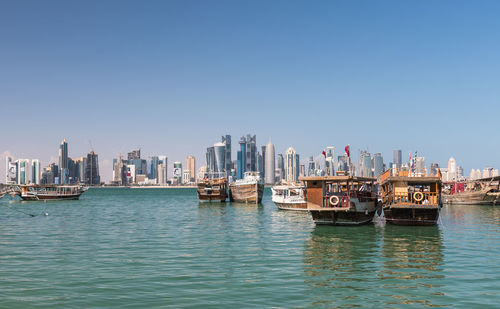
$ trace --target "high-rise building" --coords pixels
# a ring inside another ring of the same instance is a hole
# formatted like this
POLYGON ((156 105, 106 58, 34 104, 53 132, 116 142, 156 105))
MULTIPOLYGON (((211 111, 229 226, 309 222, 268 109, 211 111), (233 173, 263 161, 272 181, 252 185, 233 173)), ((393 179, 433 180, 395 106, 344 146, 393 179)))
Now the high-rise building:
POLYGON ((121 154, 119 154, 118 159, 114 162, 113 169, 113 182, 119 185, 124 185, 128 183, 127 178, 128 170, 126 165, 123 159, 121 154))
POLYGON ((426 173, 425 164, 425 158, 423 157, 415 157, 415 172, 420 174, 424 174, 426 173))
POLYGON ((316 167, 316 163, 312 155, 310 155, 309 158, 307 168, 307 176, 313 176, 315 175, 316 167))
POLYGON ((381 153, 375 153, 373 156, 374 175, 376 177, 380 176, 384 171, 384 165, 383 158, 381 153))
POLYGON ((68 162, 68 145, 66 139, 64 139, 61 143, 60 147, 59 148, 59 168, 60 170, 59 175, 60 175, 59 179, 59 183, 62 184, 66 184, 69 177, 68 162))
MULTIPOLYGON (((261 146, 262 163, 259 170, 261 178, 264 180, 265 180, 266 170, 266 146, 261 146)), ((274 178, 274 175, 273 176, 274 178)))
POLYGON ((438 175, 439 168, 439 164, 437 163, 431 163, 430 166, 430 174, 434 175, 438 175))
POLYGON ((27 184, 28 182, 29 159, 18 159, 17 162, 17 167, 18 165, 17 172, 17 184, 27 184))
POLYGON ((186 161, 186 170, 189 170, 190 174, 190 182, 194 183, 196 180, 195 176, 196 170, 196 166, 195 157, 190 155, 191 156, 187 156, 186 161))
POLYGON ((282 179, 284 179, 285 175, 285 167, 284 158, 283 154, 278 154, 277 157, 277 169, 279 169, 281 174, 282 179))
POLYGON ((158 168, 159 160, 158 156, 153 156, 151 157, 150 166, 150 179, 157 179, 158 177, 158 168))
POLYGON ((139 149, 135 150, 133 150, 127 154, 127 160, 129 160, 140 159, 141 157, 141 150, 139 149))
POLYGON ((240 150, 237 154, 237 178, 239 179, 243 179, 245 171, 246 171, 246 145, 247 145, 245 137, 241 137, 240 142, 239 140, 240 150))
POLYGON ((327 176, 333 176, 335 175, 334 160, 335 149, 334 146, 328 146, 326 147, 325 162, 325 172, 327 176))
POLYGON ((297 181, 298 180, 299 170, 299 165, 298 156, 296 153, 295 149, 291 147, 290 147, 286 150, 285 157, 286 155, 285 164, 286 174, 285 179, 287 183, 292 183, 297 181))
POLYGON ((158 173, 158 184, 163 185, 163 186, 167 185, 168 178, 167 169, 168 164, 168 160, 167 156, 159 156, 158 173))
POLYGON ((208 172, 217 172, 217 168, 215 154, 215 149, 213 146, 207 148, 206 156, 207 168, 208 172))
POLYGON ((360 168, 359 172, 360 172, 362 177, 372 177, 372 163, 371 154, 365 151, 362 151, 360 157, 360 168))
POLYGON ((176 180, 177 180, 177 184, 181 184, 182 182, 182 163, 178 161, 175 161, 173 165, 173 175, 176 180))
POLYGON ((265 183, 268 184, 274 184, 275 182, 275 149, 273 144, 269 141, 266 146, 265 151, 265 183))
POLYGON ((6 159, 6 184, 16 184, 17 182, 17 174, 18 167, 17 162, 13 162, 13 159, 9 156, 7 156, 6 159))
POLYGON ((40 165, 39 160, 35 159, 33 159, 32 162, 32 178, 31 182, 34 184, 39 184, 41 183, 40 176, 40 165))
POLYGON ((95 151, 91 150, 89 154, 87 154, 85 179, 86 179, 85 183, 88 184, 92 185, 96 185, 100 184, 99 168, 98 159, 98 155, 93 152, 95 151))
POLYGON ((305 166, 304 164, 300 164, 299 169, 299 177, 303 177, 306 176, 306 171, 305 166))
POLYGON ((402 164, 402 150, 394 150, 393 153, 393 164, 397 165, 396 166, 396 168, 401 168, 402 164))
MULTIPOLYGON (((225 165, 225 170, 228 176, 234 176, 232 175, 231 174, 232 168, 231 149, 231 136, 229 135, 225 135, 225 138, 223 135, 222 140, 222 141, 225 145, 225 161, 226 167, 225 165)), ((194 176, 194 170, 192 173, 193 173, 194 176)))
POLYGON ((456 181, 457 179, 457 167, 456 160, 452 157, 451 157, 448 162, 447 177, 447 181, 456 181))
POLYGON ((338 156, 337 163, 337 169, 338 171, 342 171, 347 173, 348 172, 348 168, 347 159, 345 155, 341 155, 343 156, 338 156))
POLYGON ((214 144, 213 149, 214 149, 215 157, 215 163, 216 167, 215 171, 221 173, 225 171, 225 166, 226 168, 225 161, 225 144, 221 142, 214 144))
POLYGON ((188 184, 191 183, 191 179, 190 177, 191 175, 190 170, 187 169, 183 171, 182 183, 184 184, 188 184))

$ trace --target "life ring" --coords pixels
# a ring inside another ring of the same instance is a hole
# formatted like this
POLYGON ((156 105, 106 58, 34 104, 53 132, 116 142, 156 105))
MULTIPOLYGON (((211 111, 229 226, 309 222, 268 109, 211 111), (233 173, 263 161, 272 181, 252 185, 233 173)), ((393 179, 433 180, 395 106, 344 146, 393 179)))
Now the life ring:
POLYGON ((329 202, 331 206, 336 206, 338 205, 340 200, 339 200, 338 196, 334 196, 336 195, 332 196, 329 198, 329 202))
POLYGON ((413 196, 414 200, 418 202, 422 201, 424 197, 424 194, 421 192, 415 192, 413 196))

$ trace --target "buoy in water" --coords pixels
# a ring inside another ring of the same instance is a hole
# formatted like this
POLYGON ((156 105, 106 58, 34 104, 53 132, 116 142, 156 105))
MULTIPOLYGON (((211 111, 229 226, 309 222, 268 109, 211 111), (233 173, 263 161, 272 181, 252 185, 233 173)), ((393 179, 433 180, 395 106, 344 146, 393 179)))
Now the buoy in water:
POLYGON ((50 215, 46 212, 43 214, 46 216, 50 215))

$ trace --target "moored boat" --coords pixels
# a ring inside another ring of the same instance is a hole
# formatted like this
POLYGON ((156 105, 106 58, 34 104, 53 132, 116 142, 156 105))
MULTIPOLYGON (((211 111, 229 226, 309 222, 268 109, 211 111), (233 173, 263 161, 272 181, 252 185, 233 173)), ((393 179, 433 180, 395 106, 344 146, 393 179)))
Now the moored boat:
POLYGON ((216 201, 225 202, 228 194, 227 191, 228 190, 227 181, 224 174, 219 173, 212 173, 205 176, 205 178, 197 183, 197 189, 198 199, 201 201, 216 201))
POLYGON ((384 214, 386 222, 399 225, 435 225, 439 217, 439 211, 442 206, 441 197, 442 184, 440 175, 421 173, 413 173, 407 170, 390 169, 380 176, 380 183, 382 187, 382 201, 384 214))
POLYGON ((20 196, 24 200, 32 201, 47 200, 78 200, 79 198, 88 188, 84 187, 80 185, 19 185, 18 190, 16 190, 16 194, 20 196))
POLYGON ((230 198, 231 202, 244 203, 261 203, 264 189, 264 185, 262 180, 258 172, 245 172, 243 179, 238 179, 233 183, 229 185, 230 193, 230 198))
POLYGON ((305 182, 307 192, 306 196, 307 202, 307 209, 311 214, 316 225, 357 225, 371 223, 378 207, 377 198, 377 183, 375 178, 340 175, 337 176, 303 177, 299 179, 305 182))
POLYGON ((272 187, 272 200, 276 205, 279 209, 286 210, 307 211, 307 202, 305 196, 305 187, 302 185, 280 185, 272 187))
POLYGON ((469 205, 493 205, 500 202, 499 195, 499 180, 497 176, 496 178, 475 180, 460 182, 448 182, 444 183, 443 194, 443 202, 446 204, 469 205))

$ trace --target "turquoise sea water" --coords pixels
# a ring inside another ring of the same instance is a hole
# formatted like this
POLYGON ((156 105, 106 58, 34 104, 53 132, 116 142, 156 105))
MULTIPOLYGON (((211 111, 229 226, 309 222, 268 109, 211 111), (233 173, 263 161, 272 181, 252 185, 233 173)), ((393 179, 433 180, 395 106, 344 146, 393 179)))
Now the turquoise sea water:
POLYGON ((331 308, 370 307, 376 308, 427 307, 496 308, 500 303, 500 208, 483 206, 448 206, 442 209, 440 224, 434 227, 407 227, 386 225, 379 220, 373 225, 354 227, 315 227, 309 214, 278 210, 271 201, 270 190, 266 189, 262 206, 222 203, 198 203, 195 189, 91 189, 83 195, 80 201, 56 202, 16 202, 6 199, 0 200, 0 308, 236 308, 251 307, 302 308, 306 307, 331 308), (12 209, 41 215, 30 217, 12 209))

